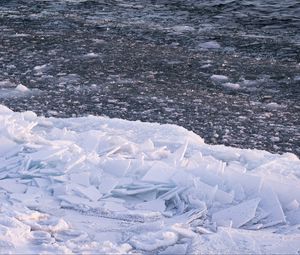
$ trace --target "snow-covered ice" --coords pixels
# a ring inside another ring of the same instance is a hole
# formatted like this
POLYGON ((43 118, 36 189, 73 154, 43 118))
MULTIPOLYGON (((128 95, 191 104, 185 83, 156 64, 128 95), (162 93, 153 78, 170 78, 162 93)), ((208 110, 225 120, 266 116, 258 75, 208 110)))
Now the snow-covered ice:
POLYGON ((208 145, 196 134, 178 126, 136 122, 92 116, 64 119, 39 117, 31 112, 17 113, 0 104, 0 253, 111 253, 118 254, 141 252, 152 252, 157 254, 234 253, 252 253, 300 254, 300 160, 293 154, 274 155, 265 151, 240 149, 216 145, 208 145))

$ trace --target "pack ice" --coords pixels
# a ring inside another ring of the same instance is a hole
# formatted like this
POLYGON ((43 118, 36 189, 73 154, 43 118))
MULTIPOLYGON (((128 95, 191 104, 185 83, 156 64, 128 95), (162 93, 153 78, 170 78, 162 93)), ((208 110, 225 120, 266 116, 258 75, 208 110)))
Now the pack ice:
POLYGON ((66 119, 37 117, 33 112, 16 113, 4 106, 0 107, 0 253, 56 253, 104 253, 198 254, 219 253, 224 254, 245 253, 300 254, 300 160, 293 154, 274 155, 265 151, 240 149, 222 146, 207 145, 199 136, 178 126, 136 122, 92 116, 66 119))

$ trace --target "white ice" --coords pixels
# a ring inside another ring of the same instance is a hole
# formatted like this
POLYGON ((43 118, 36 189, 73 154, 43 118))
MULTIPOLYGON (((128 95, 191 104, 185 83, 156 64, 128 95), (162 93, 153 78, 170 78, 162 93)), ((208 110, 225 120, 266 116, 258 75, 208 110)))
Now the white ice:
POLYGON ((198 46, 203 49, 220 49, 221 47, 221 46, 218 42, 214 41, 210 41, 206 42, 200 43, 199 44, 198 46))
POLYGON ((240 149, 216 145, 208 145, 196 134, 178 126, 126 121, 93 116, 65 119, 38 117, 32 112, 17 113, 0 104, 0 253, 44 253, 51 254, 92 253, 115 254, 152 252, 156 254, 183 253, 191 254, 200 253, 258 253, 299 254, 300 226, 300 161, 295 155, 288 153, 281 155, 272 154, 265 151, 240 149))

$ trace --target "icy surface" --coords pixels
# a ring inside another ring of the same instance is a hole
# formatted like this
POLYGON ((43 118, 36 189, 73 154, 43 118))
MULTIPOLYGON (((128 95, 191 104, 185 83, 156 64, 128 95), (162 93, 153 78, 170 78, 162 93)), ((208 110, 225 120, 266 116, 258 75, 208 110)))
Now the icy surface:
POLYGON ((260 254, 300 254, 300 160, 293 154, 274 155, 265 151, 239 149, 222 146, 208 145, 197 135, 178 126, 126 121, 93 116, 64 119, 38 117, 32 112, 15 113, 6 107, 0 106, 0 253, 50 253, 58 254, 85 253, 118 254, 142 252, 151 252, 157 254, 239 253, 260 254))

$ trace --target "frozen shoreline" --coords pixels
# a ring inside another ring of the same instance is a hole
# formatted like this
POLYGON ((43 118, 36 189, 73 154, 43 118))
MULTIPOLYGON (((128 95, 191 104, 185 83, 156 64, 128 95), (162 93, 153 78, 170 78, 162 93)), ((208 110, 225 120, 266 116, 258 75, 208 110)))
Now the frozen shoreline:
POLYGON ((0 253, 83 253, 133 253, 137 252, 168 253, 249 253, 295 254, 299 253, 300 227, 300 161, 295 155, 288 153, 279 156, 265 151, 240 149, 219 145, 208 145, 197 135, 179 126, 137 122, 91 116, 65 119, 37 117, 33 112, 16 113, 4 106, 0 106, 0 217, 0 253))

